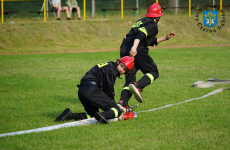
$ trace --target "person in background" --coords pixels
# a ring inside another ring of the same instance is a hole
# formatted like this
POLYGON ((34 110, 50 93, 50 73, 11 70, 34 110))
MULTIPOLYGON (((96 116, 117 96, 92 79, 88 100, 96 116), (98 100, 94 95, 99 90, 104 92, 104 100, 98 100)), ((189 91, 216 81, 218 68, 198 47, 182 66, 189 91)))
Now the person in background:
POLYGON ((61 0, 52 0, 52 11, 57 11, 57 20, 61 20, 60 17, 61 10, 62 12, 64 10, 66 12, 67 20, 71 20, 70 17, 69 10, 68 12, 68 7, 62 7, 61 4, 61 0))
POLYGON ((67 8, 68 6, 69 10, 70 17, 73 9, 74 8, 75 8, 77 12, 78 18, 78 20, 81 20, 81 16, 80 13, 81 15, 80 10, 80 6, 79 8, 78 4, 76 0, 66 0, 66 3, 65 1, 67 8))
MULTIPOLYGON (((88 119, 93 117, 101 123, 103 124, 107 124, 109 123, 107 119, 111 119, 120 117, 123 113, 116 103, 114 99, 114 87, 117 76, 119 79, 121 74, 131 71, 134 65, 134 57, 126 56, 120 59, 115 62, 109 62, 98 64, 92 68, 82 77, 80 85, 78 85, 79 88, 78 93, 78 97, 85 109, 86 113, 72 113, 70 109, 66 108, 63 113, 56 118, 55 122, 59 122, 61 121, 74 119, 75 120, 79 120, 88 119), (99 108, 103 110, 103 112, 99 112, 99 108)), ((126 119, 130 119, 127 116, 126 119)), ((124 119, 119 119, 122 120, 124 119)))

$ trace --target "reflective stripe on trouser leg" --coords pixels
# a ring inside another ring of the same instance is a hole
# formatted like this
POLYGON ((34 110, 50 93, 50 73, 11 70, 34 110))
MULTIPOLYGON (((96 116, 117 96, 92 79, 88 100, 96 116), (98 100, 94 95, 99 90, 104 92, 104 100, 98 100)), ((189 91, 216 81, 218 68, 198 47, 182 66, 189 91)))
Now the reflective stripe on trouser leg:
POLYGON ((87 120, 88 119, 92 118, 91 117, 90 115, 86 113, 87 120))
POLYGON ((129 88, 128 86, 127 86, 123 88, 121 94, 121 96, 120 100, 122 100, 124 105, 128 105, 128 102, 132 95, 132 93, 129 88))
POLYGON ((124 87, 123 90, 129 90, 131 92, 129 87, 127 86, 128 87, 124 87))
POLYGON ((116 118, 121 115, 122 112, 121 111, 118 106, 117 107, 111 108, 108 110, 101 113, 105 116, 106 119, 111 119, 116 118))
POLYGON ((116 118, 118 117, 118 113, 117 109, 113 108, 110 109, 113 110, 115 115, 115 119, 116 118))
POLYGON ((150 78, 151 82, 151 84, 154 80, 154 78, 152 74, 148 73, 146 74, 144 75, 146 75, 150 78))
POLYGON ((150 84, 154 81, 154 76, 150 73, 145 74, 138 82, 137 82, 139 87, 142 89, 150 84))

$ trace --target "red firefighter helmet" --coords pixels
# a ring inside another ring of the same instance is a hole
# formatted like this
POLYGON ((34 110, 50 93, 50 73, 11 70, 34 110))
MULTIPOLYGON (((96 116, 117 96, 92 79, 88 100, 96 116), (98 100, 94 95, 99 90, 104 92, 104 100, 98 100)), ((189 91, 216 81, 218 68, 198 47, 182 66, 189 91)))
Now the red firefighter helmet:
POLYGON ((129 69, 127 70, 131 71, 134 66, 134 62, 135 58, 133 57, 125 56, 120 59, 117 60, 121 62, 129 69))
POLYGON ((149 7, 146 16, 145 14, 146 17, 155 18, 160 17, 164 14, 161 7, 160 7, 159 3, 155 3, 153 4, 149 7))

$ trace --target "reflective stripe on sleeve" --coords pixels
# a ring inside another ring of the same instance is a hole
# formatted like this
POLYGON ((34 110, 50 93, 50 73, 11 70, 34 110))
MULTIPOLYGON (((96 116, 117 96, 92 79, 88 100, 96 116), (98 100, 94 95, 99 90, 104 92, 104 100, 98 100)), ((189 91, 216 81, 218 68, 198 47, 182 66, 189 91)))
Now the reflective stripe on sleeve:
POLYGON ((145 27, 142 27, 137 29, 139 30, 145 34, 147 38, 147 34, 148 35, 146 30, 145 27))

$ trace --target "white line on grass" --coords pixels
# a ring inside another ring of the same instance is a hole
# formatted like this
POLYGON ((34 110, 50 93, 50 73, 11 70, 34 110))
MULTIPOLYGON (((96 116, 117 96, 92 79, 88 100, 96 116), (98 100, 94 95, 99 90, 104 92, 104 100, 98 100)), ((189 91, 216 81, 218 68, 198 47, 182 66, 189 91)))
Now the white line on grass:
MULTIPOLYGON (((96 124, 99 122, 94 119, 95 118, 92 118, 88 119, 67 123, 56 125, 45 127, 33 129, 21 131, 7 133, 1 134, 0 133, 0 137, 11 136, 24 134, 36 132, 40 132, 53 130, 66 127, 82 126, 85 125, 96 124)), ((221 89, 217 89, 207 94, 200 97, 186 100, 178 103, 166 105, 158 108, 149 109, 151 110, 142 111, 136 112, 139 113, 148 112, 170 107, 176 105, 180 105, 180 104, 192 101, 199 99, 205 98, 212 95, 222 92, 222 91, 230 89, 230 88, 219 88, 221 89)), ((109 122, 117 121, 118 119, 116 118, 114 119, 110 119, 109 122)))
POLYGON ((173 104, 169 104, 158 108, 149 109, 151 110, 141 111, 140 111, 136 113, 141 113, 146 112, 153 111, 169 107, 176 105, 180 105, 180 104, 192 101, 199 99, 205 98, 212 95, 219 93, 225 90, 229 90, 230 88, 219 88, 221 89, 217 89, 207 94, 200 97, 195 98, 186 100, 178 103, 173 104))

